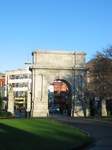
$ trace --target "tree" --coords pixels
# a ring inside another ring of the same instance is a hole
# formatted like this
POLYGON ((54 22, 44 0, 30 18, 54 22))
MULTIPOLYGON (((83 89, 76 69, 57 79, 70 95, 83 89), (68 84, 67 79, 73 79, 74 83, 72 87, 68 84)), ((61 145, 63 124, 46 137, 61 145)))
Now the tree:
POLYGON ((94 87, 95 95, 101 98, 110 97, 112 96, 112 91, 111 93, 112 85, 112 76, 111 78, 112 74, 112 60, 106 56, 102 54, 100 54, 98 53, 94 62, 92 73, 93 77, 93 83, 94 87))
POLYGON ((88 90, 92 104, 93 110, 96 110, 96 104, 95 106, 96 102, 95 104, 96 101, 98 103, 100 108, 99 109, 101 114, 101 104, 103 99, 107 100, 108 99, 112 99, 112 90, 111 92, 112 86, 112 47, 110 47, 106 49, 101 52, 97 52, 96 56, 89 62, 88 61, 87 67, 89 74, 88 74, 90 81, 89 81, 87 86, 88 88, 88 90), (93 98, 92 99, 91 92, 93 96, 93 98), (96 96, 96 100, 95 98, 96 96))
POLYGON ((112 60, 112 46, 110 46, 110 47, 106 49, 103 51, 104 57, 108 58, 112 60))

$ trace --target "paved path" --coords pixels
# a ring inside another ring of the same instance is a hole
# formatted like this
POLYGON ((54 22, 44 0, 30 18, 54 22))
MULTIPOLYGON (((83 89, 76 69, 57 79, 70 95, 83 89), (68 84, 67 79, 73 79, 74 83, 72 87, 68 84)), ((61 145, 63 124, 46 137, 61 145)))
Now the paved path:
POLYGON ((79 128, 83 130, 89 134, 89 135, 95 139, 95 143, 86 149, 89 150, 112 150, 112 124, 111 122, 103 121, 95 119, 96 120, 90 119, 86 119, 82 118, 82 119, 77 118, 71 119, 66 117, 56 116, 55 117, 56 119, 61 121, 64 122, 69 123, 69 124, 79 128))

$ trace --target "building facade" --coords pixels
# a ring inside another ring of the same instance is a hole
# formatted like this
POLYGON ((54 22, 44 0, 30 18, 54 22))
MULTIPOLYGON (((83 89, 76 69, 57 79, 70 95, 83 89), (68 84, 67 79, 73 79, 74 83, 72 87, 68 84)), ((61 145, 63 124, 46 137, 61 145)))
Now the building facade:
POLYGON ((0 73, 0 96, 2 100, 2 110, 6 110, 7 108, 7 99, 5 97, 5 74, 4 73, 0 73))
POLYGON ((12 112, 10 113, 14 114, 16 110, 25 110, 26 112, 30 112, 31 106, 30 107, 31 101, 30 95, 31 89, 31 71, 30 73, 29 68, 24 68, 26 69, 20 69, 9 71, 6 72, 5 77, 5 96, 8 97, 8 110, 6 111, 12 112))
POLYGON ((0 74, 0 96, 3 97, 4 97, 4 92, 5 80, 5 74, 1 73, 0 74))

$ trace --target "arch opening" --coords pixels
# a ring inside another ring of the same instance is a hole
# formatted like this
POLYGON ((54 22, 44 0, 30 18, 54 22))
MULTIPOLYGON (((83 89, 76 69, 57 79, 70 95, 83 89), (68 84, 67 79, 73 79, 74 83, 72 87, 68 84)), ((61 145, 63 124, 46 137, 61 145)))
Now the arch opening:
POLYGON ((71 86, 69 82, 63 79, 57 79, 53 81, 48 87, 48 103, 49 113, 52 114, 60 114, 58 115, 62 114, 61 115, 71 116, 71 86))

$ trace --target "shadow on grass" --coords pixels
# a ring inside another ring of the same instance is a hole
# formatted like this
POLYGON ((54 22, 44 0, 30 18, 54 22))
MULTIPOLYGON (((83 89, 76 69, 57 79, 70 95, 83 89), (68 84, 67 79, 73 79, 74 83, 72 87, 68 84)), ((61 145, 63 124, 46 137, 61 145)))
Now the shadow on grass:
POLYGON ((13 127, 11 127, 7 125, 5 125, 1 123, 0 126, 0 150, 27 150, 25 149, 30 150, 48 150, 52 149, 55 150, 59 149, 64 150, 68 150, 73 148, 73 141, 72 143, 68 143, 68 144, 64 141, 57 139, 53 139, 53 138, 48 136, 48 137, 41 136, 30 133, 13 127))

